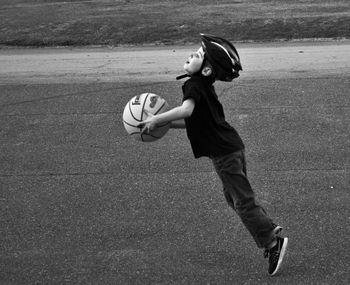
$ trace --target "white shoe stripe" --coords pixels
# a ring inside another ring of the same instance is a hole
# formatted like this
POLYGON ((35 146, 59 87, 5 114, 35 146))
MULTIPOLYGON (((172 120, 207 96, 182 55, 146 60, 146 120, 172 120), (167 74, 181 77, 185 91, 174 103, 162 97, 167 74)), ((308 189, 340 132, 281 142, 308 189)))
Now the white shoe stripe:
POLYGON ((282 265, 282 262, 285 256, 288 244, 288 238, 284 238, 283 247, 282 245, 281 251, 280 253, 278 262, 275 270, 271 275, 272 276, 277 274, 277 273, 280 269, 282 265))

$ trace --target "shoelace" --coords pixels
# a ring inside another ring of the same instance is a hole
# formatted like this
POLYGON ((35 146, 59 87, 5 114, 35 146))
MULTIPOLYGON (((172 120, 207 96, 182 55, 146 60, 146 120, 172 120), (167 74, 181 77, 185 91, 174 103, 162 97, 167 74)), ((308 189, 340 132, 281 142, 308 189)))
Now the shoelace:
POLYGON ((274 247, 270 249, 265 249, 264 254, 264 258, 270 257, 269 258, 270 262, 271 261, 275 260, 279 258, 279 252, 280 242, 281 241, 277 240, 277 245, 274 247))

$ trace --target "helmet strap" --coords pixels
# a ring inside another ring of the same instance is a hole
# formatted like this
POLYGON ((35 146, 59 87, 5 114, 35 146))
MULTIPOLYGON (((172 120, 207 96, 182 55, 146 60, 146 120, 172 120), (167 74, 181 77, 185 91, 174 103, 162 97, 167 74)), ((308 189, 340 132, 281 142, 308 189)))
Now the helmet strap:
POLYGON ((179 76, 178 77, 177 75, 176 80, 180 80, 187 77, 191 77, 190 76, 189 74, 184 74, 179 76))

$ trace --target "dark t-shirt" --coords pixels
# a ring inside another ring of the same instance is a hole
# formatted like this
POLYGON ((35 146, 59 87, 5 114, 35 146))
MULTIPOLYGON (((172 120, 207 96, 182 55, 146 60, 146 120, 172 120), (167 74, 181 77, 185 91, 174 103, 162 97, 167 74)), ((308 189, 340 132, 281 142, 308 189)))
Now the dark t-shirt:
POLYGON ((185 119, 187 135, 190 141, 195 158, 203 156, 213 157, 228 154, 243 149, 244 145, 239 135, 235 129, 226 122, 223 107, 219 101, 213 85, 208 79, 199 76, 195 76, 187 80, 182 87, 183 91, 183 101, 192 98, 195 102, 195 107, 190 117, 185 119))

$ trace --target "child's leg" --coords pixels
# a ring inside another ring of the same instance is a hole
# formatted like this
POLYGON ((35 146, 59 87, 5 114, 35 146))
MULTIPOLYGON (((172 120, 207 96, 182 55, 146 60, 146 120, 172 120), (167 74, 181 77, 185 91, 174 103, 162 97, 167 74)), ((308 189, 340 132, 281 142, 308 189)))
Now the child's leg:
POLYGON ((223 183, 225 197, 230 206, 235 210, 240 217, 242 221, 253 237, 259 248, 260 247, 268 247, 275 241, 274 225, 263 208, 255 202, 255 195, 246 176, 244 151, 239 151, 231 154, 212 159, 216 170, 223 183))

